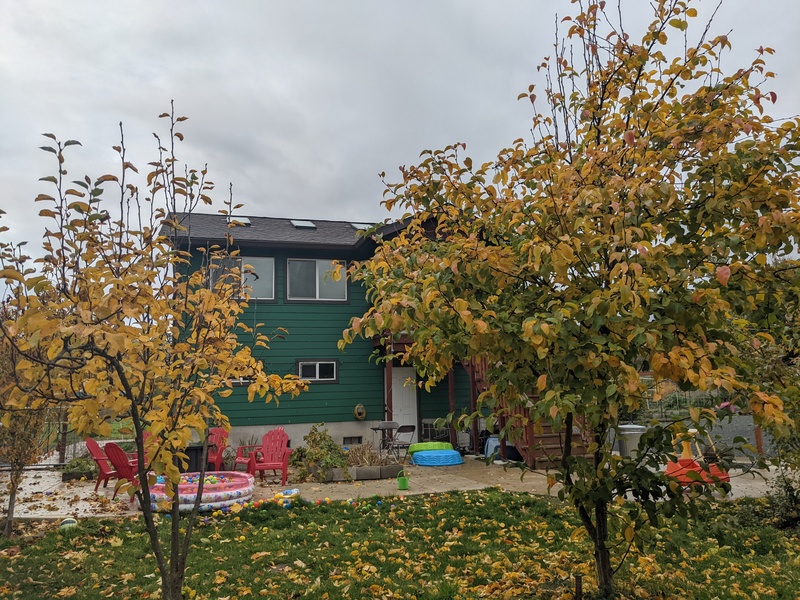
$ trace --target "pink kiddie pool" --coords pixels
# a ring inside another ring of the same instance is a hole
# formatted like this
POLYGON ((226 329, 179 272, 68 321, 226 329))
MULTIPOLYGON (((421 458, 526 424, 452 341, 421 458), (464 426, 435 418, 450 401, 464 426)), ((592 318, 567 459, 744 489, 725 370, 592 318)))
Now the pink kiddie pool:
MULTIPOLYGON (((225 510, 236 504, 243 505, 252 499, 254 484, 254 477, 248 473, 228 471, 206 472, 199 512, 209 512, 217 510, 225 510)), ((191 511, 196 500, 200 473, 190 472, 182 474, 178 487, 179 505, 180 512, 187 512, 191 511)), ((151 510, 167 512, 172 501, 167 496, 165 490, 166 485, 163 476, 159 476, 157 483, 151 487, 151 510)))

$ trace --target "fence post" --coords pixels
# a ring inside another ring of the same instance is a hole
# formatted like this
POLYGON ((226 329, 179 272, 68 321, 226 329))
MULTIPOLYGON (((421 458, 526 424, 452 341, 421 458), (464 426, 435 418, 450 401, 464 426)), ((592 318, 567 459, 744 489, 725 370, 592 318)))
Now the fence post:
POLYGON ((755 444, 757 452, 762 456, 764 452, 763 443, 763 435, 762 430, 760 426, 756 425, 754 429, 755 439, 755 444))

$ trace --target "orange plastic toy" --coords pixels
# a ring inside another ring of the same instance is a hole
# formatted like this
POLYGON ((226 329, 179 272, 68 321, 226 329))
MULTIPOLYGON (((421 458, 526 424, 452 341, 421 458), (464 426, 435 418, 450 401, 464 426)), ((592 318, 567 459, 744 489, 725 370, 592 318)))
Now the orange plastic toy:
POLYGON ((672 461, 668 462, 665 470, 665 474, 676 479, 683 487, 688 487, 701 481, 712 485, 721 482, 730 482, 730 477, 728 473, 715 464, 709 464, 706 470, 694 459, 691 449, 691 441, 697 431, 691 428, 687 434, 683 435, 681 455, 676 462, 672 461), (695 476, 689 476, 692 472, 696 473, 700 476, 700 480, 695 476))

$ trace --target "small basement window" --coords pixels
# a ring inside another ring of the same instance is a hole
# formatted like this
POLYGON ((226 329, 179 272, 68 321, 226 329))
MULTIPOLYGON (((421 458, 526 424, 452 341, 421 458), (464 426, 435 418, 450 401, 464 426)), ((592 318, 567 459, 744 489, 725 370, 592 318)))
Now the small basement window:
POLYGON ((316 360, 299 360, 297 363, 297 373, 299 378, 305 380, 312 382, 319 382, 334 383, 338 382, 338 361, 316 360))
POLYGON ((343 439, 343 446, 349 446, 362 445, 363 441, 363 436, 345 436, 343 439))

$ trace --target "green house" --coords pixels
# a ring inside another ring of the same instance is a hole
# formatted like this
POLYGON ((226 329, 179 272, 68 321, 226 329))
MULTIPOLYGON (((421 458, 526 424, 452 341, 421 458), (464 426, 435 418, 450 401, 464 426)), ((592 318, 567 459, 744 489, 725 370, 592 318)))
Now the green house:
MULTIPOLYGON (((220 407, 231 421, 233 442, 248 440, 275 426, 285 427, 294 445, 300 445, 311 424, 324 422, 334 439, 345 445, 377 440, 374 429, 381 421, 390 420, 417 426, 417 440, 448 438, 450 434, 435 430, 432 422, 454 410, 468 409, 474 392, 467 369, 456 369, 447 380, 428 393, 414 385, 414 368, 375 361, 374 353, 382 351, 373 340, 358 339, 341 352, 336 346, 352 317, 362 315, 368 306, 362 285, 344 280, 334 281, 329 274, 337 262, 346 263, 369 257, 376 250, 372 238, 358 234, 371 225, 341 221, 274 218, 253 216, 229 218, 224 215, 196 213, 177 215, 185 230, 179 237, 191 250, 225 243, 226 236, 231 235, 242 266, 249 265, 244 281, 253 291, 243 318, 248 324, 264 323, 262 331, 271 337, 270 350, 254 349, 254 354, 264 362, 267 372, 296 374, 309 382, 309 390, 294 398, 281 398, 279 403, 248 402, 245 384, 235 388, 232 396, 217 399, 220 407)), ((397 225, 388 225, 386 234, 397 225)))

